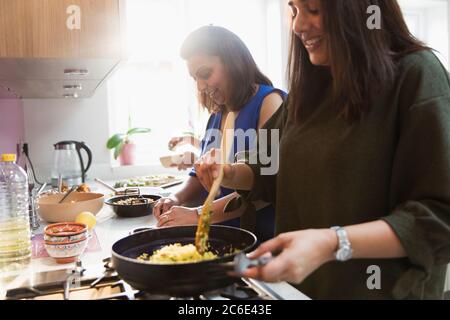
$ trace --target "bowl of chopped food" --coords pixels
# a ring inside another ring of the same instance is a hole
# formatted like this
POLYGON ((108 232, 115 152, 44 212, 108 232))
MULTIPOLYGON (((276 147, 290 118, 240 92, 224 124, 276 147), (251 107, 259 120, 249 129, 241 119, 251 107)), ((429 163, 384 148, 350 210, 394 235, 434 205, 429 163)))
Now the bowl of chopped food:
POLYGON ((112 207, 113 211, 120 217, 139 217, 153 214, 152 213, 154 204, 161 198, 161 196, 155 195, 130 195, 128 196, 121 196, 113 197, 105 201, 106 204, 112 207))
POLYGON ((58 202, 66 195, 64 193, 60 193, 41 196, 37 202, 39 215, 46 221, 52 223, 61 222, 74 221, 79 213, 87 211, 96 214, 102 209, 104 201, 104 195, 99 193, 85 192, 73 192, 61 203, 58 202))

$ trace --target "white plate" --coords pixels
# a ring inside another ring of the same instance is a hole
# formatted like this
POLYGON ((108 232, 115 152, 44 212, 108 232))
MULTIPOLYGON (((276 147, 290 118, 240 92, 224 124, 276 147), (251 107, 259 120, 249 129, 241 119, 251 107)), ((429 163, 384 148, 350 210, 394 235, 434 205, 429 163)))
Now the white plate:
MULTIPOLYGON (((140 191, 141 194, 146 195, 161 195, 167 192, 163 189, 159 187, 138 187, 140 191)), ((117 191, 122 191, 126 189, 127 188, 118 188, 117 191)), ((136 188, 134 187, 128 187, 131 188, 136 188)))

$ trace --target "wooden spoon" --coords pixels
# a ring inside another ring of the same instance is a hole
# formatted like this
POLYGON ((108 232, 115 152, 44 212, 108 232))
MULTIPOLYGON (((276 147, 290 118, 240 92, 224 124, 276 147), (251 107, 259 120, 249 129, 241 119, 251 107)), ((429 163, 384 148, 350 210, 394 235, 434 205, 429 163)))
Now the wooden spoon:
POLYGON ((208 238, 211 220, 211 210, 212 204, 217 194, 224 176, 223 169, 224 165, 227 163, 233 142, 234 138, 234 131, 235 115, 233 112, 229 112, 222 132, 221 151, 221 160, 218 177, 214 181, 208 196, 204 204, 199 218, 195 240, 195 245, 199 254, 204 254, 208 248, 208 238))

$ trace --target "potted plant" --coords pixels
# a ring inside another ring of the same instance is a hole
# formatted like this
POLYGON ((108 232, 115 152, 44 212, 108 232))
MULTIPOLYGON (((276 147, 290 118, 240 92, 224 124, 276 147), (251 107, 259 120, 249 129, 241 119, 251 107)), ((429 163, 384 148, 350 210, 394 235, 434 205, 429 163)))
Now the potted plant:
POLYGON ((134 164, 135 144, 130 140, 130 136, 141 133, 149 133, 152 129, 137 127, 131 128, 131 121, 129 117, 129 130, 125 133, 118 133, 109 138, 107 142, 107 149, 114 149, 114 159, 120 158, 119 159, 121 165, 130 165, 134 164))

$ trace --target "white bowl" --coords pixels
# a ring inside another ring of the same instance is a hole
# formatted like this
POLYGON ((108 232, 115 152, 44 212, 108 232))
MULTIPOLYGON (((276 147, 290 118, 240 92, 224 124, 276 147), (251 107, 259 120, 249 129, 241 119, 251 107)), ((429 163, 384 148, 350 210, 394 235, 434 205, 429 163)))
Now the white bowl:
POLYGON ((44 242, 44 246, 48 253, 50 257, 54 258, 58 264, 62 264, 71 263, 76 261, 77 257, 83 253, 87 246, 89 239, 88 237, 78 241, 62 243, 44 242))
POLYGON ((90 212, 95 215, 102 209, 104 202, 104 195, 97 193, 84 193, 74 192, 61 204, 57 203, 63 198, 64 194, 55 194, 41 197, 38 201, 38 211, 40 216, 46 221, 51 223, 56 222, 63 222, 74 221, 79 213, 86 211, 90 212))

